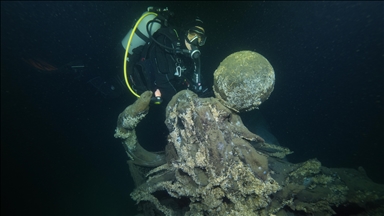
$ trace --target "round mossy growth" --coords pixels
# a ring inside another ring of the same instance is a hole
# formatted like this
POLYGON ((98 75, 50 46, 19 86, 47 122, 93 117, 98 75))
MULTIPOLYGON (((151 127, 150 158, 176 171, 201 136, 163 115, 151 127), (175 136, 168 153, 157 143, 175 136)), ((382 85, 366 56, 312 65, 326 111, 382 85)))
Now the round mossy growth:
POLYGON ((224 59, 214 73, 214 85, 213 87, 215 95, 218 99, 221 99, 224 105, 238 112, 253 110, 268 98, 273 90, 275 81, 275 76, 273 68, 267 59, 258 53, 250 51, 240 51, 230 55, 224 59))

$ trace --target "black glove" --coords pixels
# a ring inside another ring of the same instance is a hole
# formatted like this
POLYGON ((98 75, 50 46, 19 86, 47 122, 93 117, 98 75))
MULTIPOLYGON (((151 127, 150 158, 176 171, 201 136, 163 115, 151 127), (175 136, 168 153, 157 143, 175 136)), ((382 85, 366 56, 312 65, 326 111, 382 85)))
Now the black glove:
POLYGON ((212 89, 205 87, 207 88, 203 88, 203 90, 199 93, 198 94, 199 97, 202 98, 213 97, 214 95, 214 93, 212 89))
POLYGON ((189 84, 188 89, 192 91, 197 94, 200 94, 198 93, 202 92, 203 88, 201 84, 194 83, 192 80, 189 84))
POLYGON ((195 83, 191 82, 188 87, 188 89, 192 91, 198 95, 200 97, 212 97, 214 95, 212 89, 209 88, 202 85, 199 85, 195 83))

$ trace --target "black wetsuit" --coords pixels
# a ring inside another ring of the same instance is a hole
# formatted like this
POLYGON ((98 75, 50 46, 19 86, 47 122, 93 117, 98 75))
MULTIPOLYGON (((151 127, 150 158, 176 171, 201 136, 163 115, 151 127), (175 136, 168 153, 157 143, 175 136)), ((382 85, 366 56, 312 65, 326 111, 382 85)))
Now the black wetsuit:
POLYGON ((186 88, 185 79, 194 72, 194 63, 191 58, 180 53, 175 52, 176 44, 179 43, 181 47, 178 49, 186 49, 184 41, 184 35, 175 29, 170 27, 162 27, 152 36, 156 41, 165 46, 173 49, 169 50, 157 44, 156 42, 152 41, 141 47, 134 49, 132 57, 130 57, 130 62, 135 63, 133 69, 132 67, 133 72, 130 78, 134 88, 139 94, 146 90, 150 90, 154 92, 158 89, 160 90, 162 97, 163 103, 167 104, 176 93, 181 90, 186 88), (177 65, 180 73, 175 75, 177 69, 177 65), (186 70, 181 70, 182 67, 186 70))

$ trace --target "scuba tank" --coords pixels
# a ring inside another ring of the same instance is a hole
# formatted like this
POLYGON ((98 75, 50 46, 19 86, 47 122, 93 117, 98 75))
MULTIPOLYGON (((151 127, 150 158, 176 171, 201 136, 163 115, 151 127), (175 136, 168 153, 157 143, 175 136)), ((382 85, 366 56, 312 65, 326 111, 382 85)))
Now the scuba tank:
POLYGON ((136 23, 137 27, 135 31, 134 32, 134 27, 132 27, 126 35, 121 42, 125 50, 127 47, 128 41, 131 36, 132 32, 133 36, 131 40, 129 50, 129 54, 133 54, 133 49, 145 44, 149 39, 150 35, 153 35, 161 26, 161 24, 156 22, 151 22, 149 28, 150 32, 147 31, 147 24, 150 20, 151 21, 157 17, 157 15, 153 13, 146 14, 150 11, 149 10, 148 8, 148 12, 144 12, 140 18, 140 22, 136 23))
MULTIPOLYGON (((148 7, 146 12, 144 12, 136 23, 137 27, 135 30, 134 25, 126 35, 121 42, 125 50, 127 46, 128 41, 133 31, 133 36, 130 43, 129 54, 132 54, 133 49, 145 44, 149 41, 151 36, 161 27, 162 20, 166 20, 168 15, 166 15, 168 12, 171 17, 174 14, 167 9, 169 8, 162 9, 160 8, 148 7), (157 20, 154 23, 153 20, 157 20)), ((168 23, 163 23, 166 25, 168 23)))

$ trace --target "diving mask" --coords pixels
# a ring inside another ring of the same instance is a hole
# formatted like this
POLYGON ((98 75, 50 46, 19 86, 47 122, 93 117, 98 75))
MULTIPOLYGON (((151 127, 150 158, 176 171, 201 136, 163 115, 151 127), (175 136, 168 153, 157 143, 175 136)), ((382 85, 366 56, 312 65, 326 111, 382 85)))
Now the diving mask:
POLYGON ((185 37, 188 43, 192 45, 198 46, 202 46, 205 44, 206 40, 205 32, 204 32, 203 28, 196 26, 191 28, 186 32, 186 37, 185 37))

